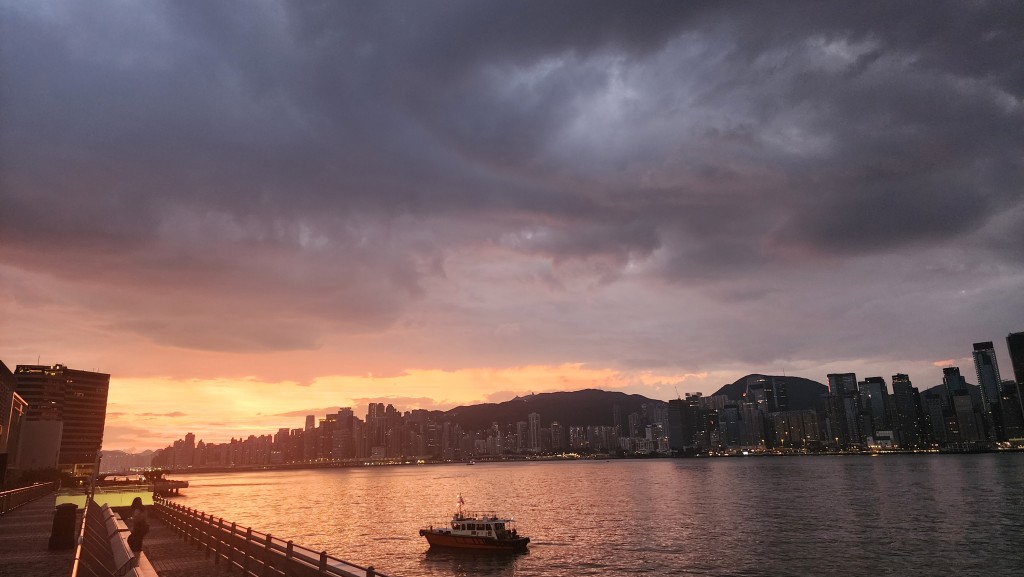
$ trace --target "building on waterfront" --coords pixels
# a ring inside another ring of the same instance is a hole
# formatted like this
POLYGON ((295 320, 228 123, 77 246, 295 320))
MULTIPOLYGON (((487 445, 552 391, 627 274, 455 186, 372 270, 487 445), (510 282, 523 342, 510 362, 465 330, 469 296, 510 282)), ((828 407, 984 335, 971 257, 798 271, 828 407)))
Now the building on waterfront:
POLYGON ((909 375, 898 373, 892 376, 893 393, 894 425, 896 433, 896 442, 905 449, 920 446, 921 440, 919 425, 920 421, 920 409, 919 392, 913 385, 909 375))
POLYGON ((541 428, 540 415, 536 412, 528 414, 528 450, 535 452, 539 452, 541 449, 541 428))
MULTIPOLYGON (((1011 391, 1004 386, 1004 395, 1015 398, 1017 402, 1016 407, 1024 421, 1024 332, 1009 333, 1006 340, 1011 363, 1015 384, 1010 386, 1011 391)), ((1024 437, 1024 424, 1021 425, 1020 437, 1024 437)))
POLYGON ((698 398, 687 395, 687 399, 676 399, 668 401, 668 427, 669 447, 674 452, 681 452, 697 448, 697 435, 700 428, 700 423, 698 398))
POLYGON ((891 430, 891 412, 888 388, 883 377, 877 376, 875 377, 868 377, 859 383, 860 399, 862 410, 866 418, 861 420, 864 425, 864 437, 870 436, 874 437, 876 432, 881 431, 891 430))
POLYGON ((977 383, 980 387, 986 413, 992 413, 994 405, 997 411, 1000 396, 1001 380, 999 369, 992 341, 973 343, 973 358, 976 370, 977 383))
POLYGON ((1016 332, 1007 335, 1006 340, 1015 381, 1020 386, 1024 386, 1024 332, 1016 332))
POLYGON ((14 372, 17 392, 27 403, 23 433, 19 450, 19 468, 28 468, 22 462, 49 466, 51 449, 55 441, 58 447, 55 466, 63 472, 79 477, 89 476, 95 471, 104 431, 110 374, 71 369, 61 364, 51 366, 37 365, 18 365, 14 372), (28 431, 30 427, 32 431, 31 439, 28 431))
POLYGON ((968 391, 966 380, 961 375, 959 367, 953 366, 942 368, 943 374, 943 385, 945 389, 946 395, 950 398, 958 394, 967 393, 968 391))
POLYGON ((835 373, 827 375, 829 390, 829 403, 827 409, 831 441, 835 446, 842 447, 861 444, 860 423, 860 401, 857 386, 856 373, 835 373))

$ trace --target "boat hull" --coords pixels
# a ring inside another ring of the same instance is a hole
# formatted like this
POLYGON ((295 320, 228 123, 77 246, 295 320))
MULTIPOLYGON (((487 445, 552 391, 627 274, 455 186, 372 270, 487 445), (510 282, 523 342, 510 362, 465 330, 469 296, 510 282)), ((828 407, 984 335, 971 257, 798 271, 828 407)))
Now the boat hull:
POLYGON ((450 532, 422 529, 419 533, 426 538, 431 548, 462 549, 480 551, 511 552, 525 552, 530 539, 526 537, 518 537, 514 539, 496 539, 492 537, 473 536, 454 534, 450 532))

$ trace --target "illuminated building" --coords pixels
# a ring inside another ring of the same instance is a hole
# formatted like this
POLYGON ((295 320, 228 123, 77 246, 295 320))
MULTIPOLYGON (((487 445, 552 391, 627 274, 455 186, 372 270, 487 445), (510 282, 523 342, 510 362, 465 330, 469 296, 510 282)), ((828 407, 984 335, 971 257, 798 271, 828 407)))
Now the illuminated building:
MULTIPOLYGON (((70 369, 63 365, 58 364, 53 366, 31 365, 18 365, 14 373, 18 392, 28 404, 25 417, 27 423, 42 427, 59 438, 59 449, 56 466, 62 471, 77 477, 88 476, 95 472, 104 431, 109 378, 109 374, 70 369)), ((19 456, 19 460, 30 458, 26 451, 19 456)), ((22 447, 28 436, 24 435, 22 447)))

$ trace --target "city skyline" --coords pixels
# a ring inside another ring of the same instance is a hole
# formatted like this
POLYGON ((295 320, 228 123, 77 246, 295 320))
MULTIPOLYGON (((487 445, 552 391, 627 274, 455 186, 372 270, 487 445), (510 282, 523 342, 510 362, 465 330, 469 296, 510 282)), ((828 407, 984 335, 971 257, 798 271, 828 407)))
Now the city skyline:
POLYGON ((1003 337, 1024 327, 1024 195, 1020 186, 1024 154, 1024 12, 1018 4, 941 2, 858 5, 809 2, 771 5, 573 3, 515 5, 490 2, 259 5, 243 11, 218 3, 58 2, 0 4, 0 104, 0 358, 10 365, 61 365, 110 374, 104 448, 157 448, 188 430, 216 439, 273 429, 294 416, 380 401, 435 410, 547 391, 601 388, 666 400, 692 392, 708 393, 749 373, 796 375, 824 383, 827 374, 909 375, 919 387, 943 383, 943 367, 955 365, 973 382, 973 343, 992 341, 1003 380, 1013 377, 1003 337))

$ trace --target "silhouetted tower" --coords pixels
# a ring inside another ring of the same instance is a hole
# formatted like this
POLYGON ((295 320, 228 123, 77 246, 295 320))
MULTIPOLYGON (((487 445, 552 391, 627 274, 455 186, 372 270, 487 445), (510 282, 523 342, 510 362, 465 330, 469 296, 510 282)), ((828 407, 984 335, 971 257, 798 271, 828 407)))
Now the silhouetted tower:
POLYGON ((1009 333, 1006 340, 1015 381, 1020 386, 1024 387, 1024 332, 1009 333))
POLYGON ((918 390, 914 388, 908 375, 899 373, 892 376, 894 410, 895 414, 895 427, 897 431, 899 442, 903 447, 913 447, 920 444, 919 425, 919 417, 920 409, 918 405, 918 390))
POLYGON ((856 373, 843 373, 841 374, 827 374, 830 392, 828 412, 832 430, 832 442, 842 446, 861 443, 861 437, 858 425, 859 403, 856 373))
POLYGON ((1000 394, 1001 378, 992 341, 973 343, 973 356, 978 380, 986 412, 991 412, 992 405, 998 405, 1000 394))

